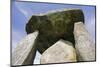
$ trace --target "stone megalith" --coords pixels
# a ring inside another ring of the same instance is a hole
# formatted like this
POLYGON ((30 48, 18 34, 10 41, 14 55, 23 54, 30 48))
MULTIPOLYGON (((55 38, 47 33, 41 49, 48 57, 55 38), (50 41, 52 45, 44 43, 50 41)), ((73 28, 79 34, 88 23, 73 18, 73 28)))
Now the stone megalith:
POLYGON ((41 57, 40 64, 54 63, 58 63, 69 62, 76 62, 77 61, 76 58, 76 52, 74 48, 73 47, 72 43, 69 42, 64 40, 60 40, 58 41, 50 47, 45 51, 44 52, 41 57))
POLYGON ((33 64, 33 60, 35 56, 36 51, 36 47, 34 43, 35 43, 35 40, 38 34, 37 30, 36 32, 29 34, 22 40, 20 41, 12 54, 12 63, 13 67, 15 65, 24 65, 33 64))
POLYGON ((85 28, 84 24, 82 22, 78 22, 74 24, 74 30, 75 42, 75 46, 78 58, 78 61, 95 61, 96 60, 95 57, 95 43, 91 40, 90 36, 91 37, 88 32, 85 28))
POLYGON ((27 34, 34 32, 36 30, 40 31, 39 32, 39 34, 36 40, 36 42, 37 50, 42 54, 45 50, 51 46, 60 39, 63 39, 69 41, 73 43, 73 47, 75 42, 73 32, 74 27, 74 23, 77 22, 81 21, 84 22, 84 16, 82 10, 78 9, 70 9, 68 10, 63 10, 51 12, 45 14, 35 15, 32 16, 29 21, 26 25, 26 30, 27 34))

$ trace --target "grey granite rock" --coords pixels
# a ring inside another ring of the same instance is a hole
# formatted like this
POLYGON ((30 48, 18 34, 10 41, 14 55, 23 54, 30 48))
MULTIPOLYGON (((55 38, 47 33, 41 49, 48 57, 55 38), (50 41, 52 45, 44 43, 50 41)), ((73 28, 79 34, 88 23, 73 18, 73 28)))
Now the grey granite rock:
POLYGON ((62 39, 72 42, 74 45, 74 34, 73 36, 74 23, 77 22, 81 21, 84 22, 84 16, 82 10, 78 9, 70 9, 68 10, 63 10, 59 11, 51 12, 45 14, 37 15, 33 15, 30 19, 28 23, 26 25, 26 30, 27 34, 34 32, 36 30, 40 31, 39 32, 39 37, 38 35, 36 43, 38 47, 37 48, 41 54, 48 48, 54 44, 54 43, 60 39, 62 39))
POLYGON ((69 62, 76 62, 77 61, 76 58, 76 54, 75 50, 72 45, 73 44, 67 41, 61 40, 60 40, 54 44, 50 47, 43 53, 41 57, 40 64, 54 63, 58 63, 69 62))
POLYGON ((74 24, 74 29, 75 43, 76 43, 75 46, 78 58, 78 61, 95 61, 96 60, 95 57, 95 44, 92 40, 91 37, 88 32, 85 28, 84 24, 82 22, 78 22, 74 24))
POLYGON ((31 64, 32 65, 33 64, 33 60, 35 56, 36 50, 36 46, 34 45, 36 37, 37 37, 38 33, 37 31, 28 35, 24 38, 22 38, 24 39, 20 41, 12 54, 12 65, 26 65, 31 64))

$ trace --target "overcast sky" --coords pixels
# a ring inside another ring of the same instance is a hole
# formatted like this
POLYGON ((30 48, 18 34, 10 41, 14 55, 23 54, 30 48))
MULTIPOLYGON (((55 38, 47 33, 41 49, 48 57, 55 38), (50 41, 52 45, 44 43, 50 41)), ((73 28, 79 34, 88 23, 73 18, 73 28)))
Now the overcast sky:
MULTIPOLYGON (((28 2, 17 2, 13 1, 12 4, 12 47, 13 51, 19 41, 25 37, 26 35, 25 26, 31 16, 35 14, 44 13, 49 11, 56 10, 71 8, 78 8, 82 9, 83 12, 85 17, 85 24, 86 28, 89 32, 94 42, 95 42, 95 7, 93 6, 86 6, 74 5, 68 4, 70 5, 66 4, 61 4, 47 3, 42 3, 28 2)), ((37 57, 36 55, 35 63, 38 64, 39 62, 40 55, 37 51, 37 57)))

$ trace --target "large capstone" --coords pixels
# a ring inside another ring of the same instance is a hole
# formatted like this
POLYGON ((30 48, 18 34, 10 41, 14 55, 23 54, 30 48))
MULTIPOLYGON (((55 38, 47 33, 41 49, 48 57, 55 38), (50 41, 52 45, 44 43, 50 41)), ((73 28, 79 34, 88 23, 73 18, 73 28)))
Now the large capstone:
POLYGON ((64 10, 52 12, 46 13, 48 14, 37 15, 33 15, 30 19, 28 23, 26 25, 26 30, 27 34, 34 32, 36 30, 40 31, 39 32, 39 34, 36 41, 36 45, 38 46, 37 49, 38 49, 40 53, 42 53, 53 44, 59 40, 59 39, 63 39, 71 42, 74 44, 75 43, 74 38, 73 32, 74 26, 74 22, 78 22, 80 21, 84 22, 84 16, 82 10, 78 9, 72 9, 70 10, 64 10))

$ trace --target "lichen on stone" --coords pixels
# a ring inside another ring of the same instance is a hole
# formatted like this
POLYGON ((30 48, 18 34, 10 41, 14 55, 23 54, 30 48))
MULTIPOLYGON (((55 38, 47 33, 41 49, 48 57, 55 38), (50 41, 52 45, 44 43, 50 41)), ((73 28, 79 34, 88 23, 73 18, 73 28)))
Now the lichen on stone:
POLYGON ((42 53, 53 44, 60 39, 62 39, 72 42, 73 44, 75 43, 74 39, 73 30, 75 21, 76 22, 80 22, 78 21, 84 22, 84 16, 82 10, 78 9, 73 9, 71 10, 65 10, 53 12, 50 13, 50 12, 46 14, 38 15, 33 15, 30 19, 26 25, 26 30, 27 34, 31 33, 37 30, 39 31, 39 34, 36 40, 37 49, 38 49, 40 53, 42 53))

